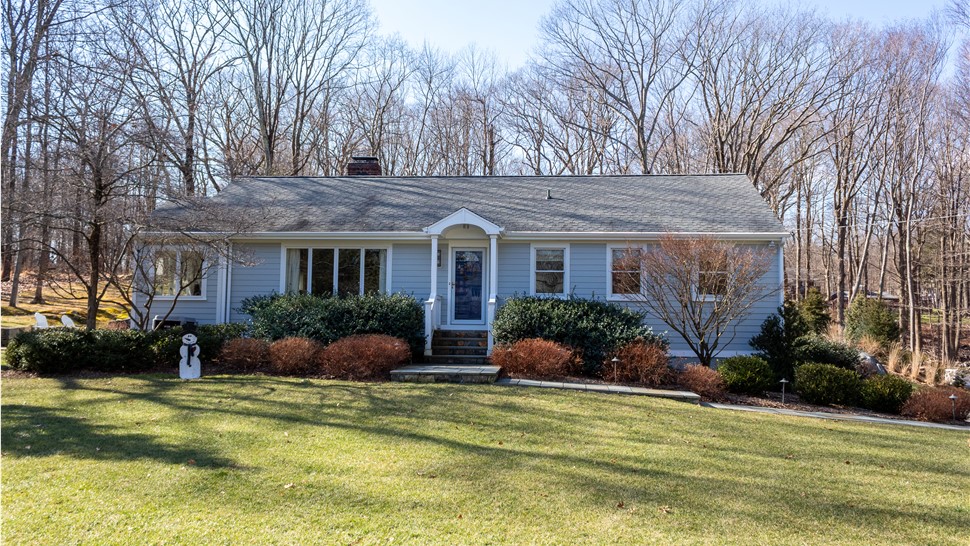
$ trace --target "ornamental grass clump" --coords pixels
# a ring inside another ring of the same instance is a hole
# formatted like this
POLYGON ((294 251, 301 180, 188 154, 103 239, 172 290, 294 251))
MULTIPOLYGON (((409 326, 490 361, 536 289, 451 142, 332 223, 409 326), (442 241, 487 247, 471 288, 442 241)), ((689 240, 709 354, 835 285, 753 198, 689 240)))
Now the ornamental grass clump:
POLYGON ((491 356, 492 363, 502 368, 504 372, 513 377, 542 378, 552 378, 565 377, 574 374, 581 364, 576 353, 569 347, 557 342, 536 338, 522 340, 509 344, 502 344, 495 347, 491 356))
POLYGON ((273 342, 269 349, 269 358, 270 368, 273 373, 281 375, 303 375, 316 370, 320 352, 323 348, 322 344, 312 339, 296 337, 290 337, 273 342))
POLYGON ((319 354, 318 363, 322 373, 333 378, 352 380, 372 380, 388 378, 391 370, 407 364, 411 361, 411 349, 404 340, 385 335, 374 334, 352 336, 341 339, 324 348, 319 354))
POLYGON ((636 340, 621 347, 614 355, 618 360, 615 364, 611 358, 603 362, 602 375, 605 380, 618 383, 636 383, 651 387, 655 387, 670 382, 671 374, 667 352, 663 346, 643 340, 636 340))

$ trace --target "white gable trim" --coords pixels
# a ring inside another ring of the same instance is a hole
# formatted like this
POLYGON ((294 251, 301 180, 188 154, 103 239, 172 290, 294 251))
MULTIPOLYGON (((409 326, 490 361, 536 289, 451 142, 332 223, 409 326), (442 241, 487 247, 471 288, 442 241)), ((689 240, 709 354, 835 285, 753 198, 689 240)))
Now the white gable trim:
POLYGON ((454 226, 464 224, 473 225, 480 228, 488 235, 500 235, 504 229, 493 223, 464 207, 463 207, 453 213, 424 229, 424 232, 430 235, 440 235, 447 229, 454 226))

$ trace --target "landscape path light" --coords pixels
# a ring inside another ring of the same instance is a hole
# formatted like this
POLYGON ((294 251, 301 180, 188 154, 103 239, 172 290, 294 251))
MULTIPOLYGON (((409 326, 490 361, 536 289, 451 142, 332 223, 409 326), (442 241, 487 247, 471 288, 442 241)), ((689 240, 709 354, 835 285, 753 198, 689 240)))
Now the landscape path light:
POLYGON ((781 400, 782 404, 786 404, 785 403, 786 386, 789 381, 784 378, 779 381, 781 382, 782 388, 782 398, 781 400))
POLYGON ((953 419, 955 421, 957 420, 956 413, 956 401, 958 397, 954 394, 950 394, 949 399, 951 400, 951 404, 953 419))
POLYGON ((611 361, 613 365, 614 377, 614 383, 618 383, 618 364, 620 363, 620 359, 618 357, 614 356, 611 360, 611 361))

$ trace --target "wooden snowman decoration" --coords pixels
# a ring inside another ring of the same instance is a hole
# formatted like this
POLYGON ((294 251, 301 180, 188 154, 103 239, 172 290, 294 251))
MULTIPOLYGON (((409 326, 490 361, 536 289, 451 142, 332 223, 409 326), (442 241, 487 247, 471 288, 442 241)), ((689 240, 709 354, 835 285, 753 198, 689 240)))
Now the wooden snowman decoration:
POLYGON ((187 333, 182 336, 182 346, 179 348, 181 357, 179 365, 180 377, 183 379, 197 379, 201 377, 201 366, 199 356, 199 348, 197 344, 197 336, 193 333, 187 333))

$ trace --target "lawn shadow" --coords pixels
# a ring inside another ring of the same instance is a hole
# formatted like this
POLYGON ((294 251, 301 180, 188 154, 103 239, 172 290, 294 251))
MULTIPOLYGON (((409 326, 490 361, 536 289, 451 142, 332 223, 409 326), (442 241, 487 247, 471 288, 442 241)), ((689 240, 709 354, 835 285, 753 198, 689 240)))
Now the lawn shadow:
POLYGON ((116 426, 92 423, 86 418, 62 415, 54 408, 31 405, 4 405, 3 410, 2 444, 4 454, 11 454, 21 457, 40 457, 58 454, 94 460, 108 459, 117 460, 152 460, 173 464, 188 464, 203 468, 223 468, 236 466, 232 461, 201 445, 172 446, 160 442, 151 434, 125 431, 130 425, 116 426))

